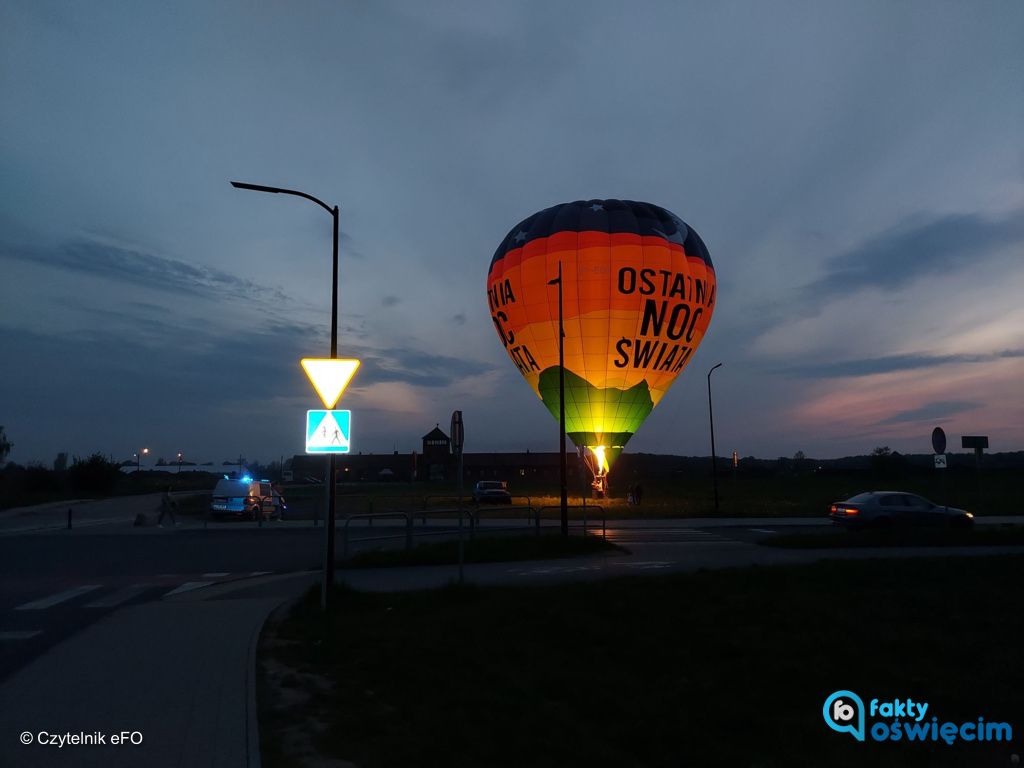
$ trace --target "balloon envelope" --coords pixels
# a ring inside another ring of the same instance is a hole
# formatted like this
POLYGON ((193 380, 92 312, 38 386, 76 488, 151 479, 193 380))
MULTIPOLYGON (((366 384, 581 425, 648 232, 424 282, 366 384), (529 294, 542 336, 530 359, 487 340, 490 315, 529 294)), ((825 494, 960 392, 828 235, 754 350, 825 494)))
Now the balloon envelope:
POLYGON ((532 215, 511 229, 493 255, 487 278, 488 301, 493 324, 513 363, 557 420, 559 416, 558 273, 561 264, 563 300, 566 432, 577 446, 590 448, 590 460, 605 472, 690 360, 708 327, 715 304, 716 282, 712 261, 700 236, 673 213, 652 204, 619 200, 588 200, 557 205, 532 215))

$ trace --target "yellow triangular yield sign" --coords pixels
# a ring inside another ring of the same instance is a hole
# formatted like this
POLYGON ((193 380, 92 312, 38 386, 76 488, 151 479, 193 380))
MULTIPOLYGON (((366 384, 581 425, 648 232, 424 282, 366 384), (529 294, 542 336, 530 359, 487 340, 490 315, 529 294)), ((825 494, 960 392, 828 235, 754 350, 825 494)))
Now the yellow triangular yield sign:
POLYGON ((359 360, 352 359, 312 358, 305 358, 300 361, 302 366, 317 392, 325 407, 330 410, 335 406, 360 364, 359 360))

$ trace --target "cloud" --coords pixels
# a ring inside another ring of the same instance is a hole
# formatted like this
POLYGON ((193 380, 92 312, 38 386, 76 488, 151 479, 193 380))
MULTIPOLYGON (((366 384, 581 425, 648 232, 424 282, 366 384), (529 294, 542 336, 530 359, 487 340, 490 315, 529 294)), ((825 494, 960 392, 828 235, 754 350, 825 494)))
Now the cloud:
POLYGON ((956 400, 934 402, 917 408, 898 412, 878 422, 879 425, 898 424, 921 421, 948 421, 953 415, 977 409, 983 405, 981 403, 956 400))
POLYGON ((909 354, 794 366, 777 370, 777 373, 805 378, 828 378, 859 377, 898 371, 924 369, 959 363, 983 363, 1008 358, 1024 357, 1024 349, 1014 349, 992 354, 955 354, 943 355, 909 354))
POLYGON ((381 300, 381 304, 386 307, 392 307, 400 303, 401 299, 399 297, 391 295, 386 295, 381 300))
POLYGON ((9 246, 0 251, 0 257, 27 262, 180 294, 227 297, 250 300, 288 301, 287 297, 280 288, 271 288, 227 272, 211 267, 196 265, 146 252, 85 238, 77 238, 48 249, 9 246))
POLYGON ((871 288, 893 292, 905 287, 923 276, 971 268, 997 248, 1016 243, 1024 243, 1024 210, 1019 210, 1001 218, 989 218, 975 214, 954 214, 926 219, 915 217, 866 241, 859 246, 830 260, 824 275, 804 288, 804 298, 811 306, 818 307, 830 298, 848 295, 860 289, 871 288))
POLYGON ((424 387, 447 387, 467 378, 480 375, 492 371, 492 366, 476 361, 440 355, 415 349, 399 348, 384 350, 364 349, 354 352, 363 359, 363 369, 359 378, 374 382, 401 382, 424 387))

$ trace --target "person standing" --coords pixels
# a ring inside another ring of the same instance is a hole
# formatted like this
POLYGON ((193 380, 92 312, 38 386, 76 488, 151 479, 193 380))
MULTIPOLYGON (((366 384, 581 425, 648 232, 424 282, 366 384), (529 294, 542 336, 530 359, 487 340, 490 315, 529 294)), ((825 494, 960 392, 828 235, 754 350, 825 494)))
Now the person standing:
POLYGON ((169 516, 171 521, 175 526, 179 525, 174 512, 177 505, 170 495, 170 487, 167 487, 163 493, 160 504, 160 512, 157 523, 159 527, 163 527, 162 523, 165 516, 169 516))

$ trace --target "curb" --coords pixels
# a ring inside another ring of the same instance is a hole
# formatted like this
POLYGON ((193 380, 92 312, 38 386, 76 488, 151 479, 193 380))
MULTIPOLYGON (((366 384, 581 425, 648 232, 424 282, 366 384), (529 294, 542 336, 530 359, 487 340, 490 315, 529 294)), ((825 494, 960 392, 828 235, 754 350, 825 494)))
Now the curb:
POLYGON ((247 694, 246 743, 246 765, 250 768, 261 768, 261 762, 258 709, 256 696, 257 674, 256 670, 258 641, 268 617, 272 614, 274 609, 267 612, 263 620, 254 630, 251 637, 248 652, 248 669, 246 681, 247 694))

